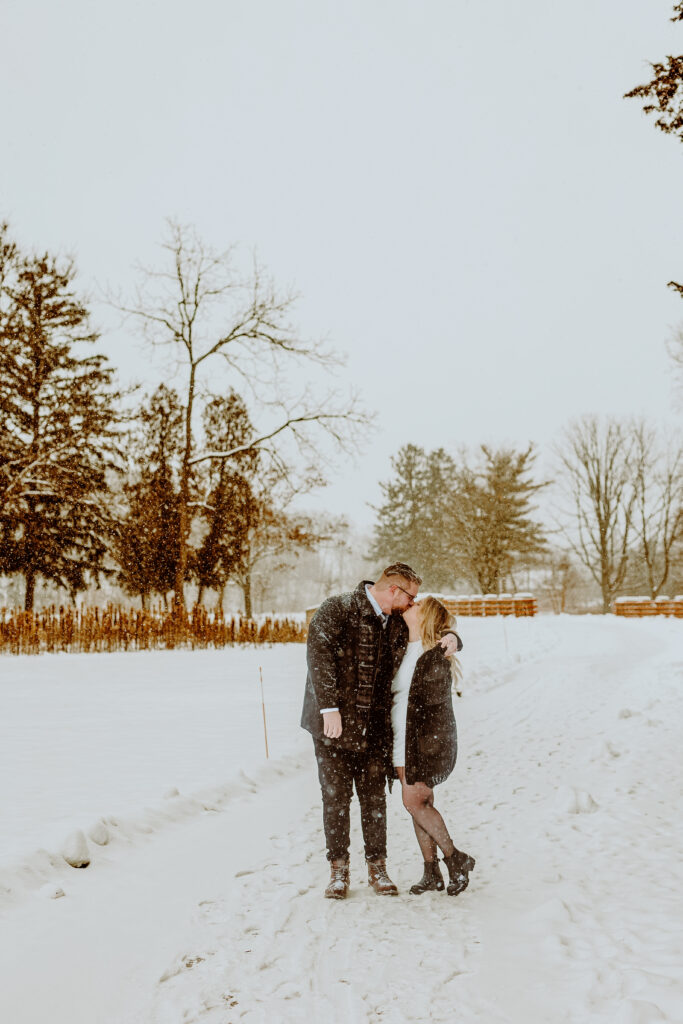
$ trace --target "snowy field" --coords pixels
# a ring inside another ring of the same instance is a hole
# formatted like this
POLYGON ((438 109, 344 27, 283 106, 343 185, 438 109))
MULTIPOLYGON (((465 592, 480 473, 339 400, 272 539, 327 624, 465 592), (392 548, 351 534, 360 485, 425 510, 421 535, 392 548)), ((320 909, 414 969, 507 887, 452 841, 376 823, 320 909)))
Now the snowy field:
POLYGON ((58 849, 62 839, 73 828, 86 829, 102 815, 132 817, 141 825, 149 811, 163 807, 165 794, 175 787, 184 795, 227 785, 232 794, 241 769, 248 772, 262 765, 265 759, 259 666, 263 669, 264 693, 268 701, 270 754, 274 760, 307 748, 304 733, 292 725, 300 711, 305 646, 283 645, 277 647, 235 648, 212 651, 145 652, 122 654, 21 656, 2 658, 0 748, 7 770, 0 779, 0 887, 9 864, 39 848, 58 849))
POLYGON ((412 898, 406 891, 422 872, 419 851, 396 789, 389 799, 389 869, 402 895, 382 900, 366 888, 357 805, 352 810, 352 893, 343 904, 321 898, 327 876, 319 797, 310 738, 298 728, 306 650, 300 645, 218 651, 4 658, 0 694, 0 809, 0 1020, 9 1024, 223 1024, 292 1021, 386 1024, 414 1021, 549 1024, 683 1022, 683 781, 680 746, 683 717, 683 631, 680 621, 542 617, 530 620, 462 620, 464 697, 456 703, 460 748, 455 774, 435 794, 457 844, 478 859, 468 890, 455 899, 438 892, 412 898), (86 870, 71 869, 59 855, 65 838, 76 829, 107 838, 106 846, 88 840, 91 863, 86 870), (258 667, 263 668, 271 758, 265 761, 258 667))

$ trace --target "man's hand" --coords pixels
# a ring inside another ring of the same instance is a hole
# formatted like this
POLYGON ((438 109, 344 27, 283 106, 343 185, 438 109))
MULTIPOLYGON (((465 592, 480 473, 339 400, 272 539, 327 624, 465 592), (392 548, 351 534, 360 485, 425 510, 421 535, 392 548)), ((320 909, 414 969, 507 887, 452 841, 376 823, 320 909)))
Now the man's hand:
POLYGON ((342 732, 342 719, 339 711, 323 712, 323 727, 324 735, 329 738, 337 738, 341 736, 342 732))
POLYGON ((446 635, 439 641, 440 645, 443 649, 445 656, 449 657, 456 654, 458 649, 458 642, 456 637, 454 634, 450 633, 446 635))

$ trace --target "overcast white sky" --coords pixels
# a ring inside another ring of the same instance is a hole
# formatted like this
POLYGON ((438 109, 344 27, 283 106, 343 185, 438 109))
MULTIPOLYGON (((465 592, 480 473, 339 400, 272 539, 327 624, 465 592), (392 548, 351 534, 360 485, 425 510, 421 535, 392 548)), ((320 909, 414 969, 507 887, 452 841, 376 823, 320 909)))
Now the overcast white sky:
MULTIPOLYGON (((647 61, 683 51, 683 29, 668 22, 674 0, 575 0, 572 5, 510 0, 241 0, 120 0, 115 4, 4 0, 2 12, 0 211, 23 244, 75 253, 85 290, 98 283, 131 289, 136 261, 153 262, 167 215, 192 223, 219 248, 237 241, 255 247, 277 280, 300 290, 299 321, 308 335, 324 335, 349 358, 339 381, 360 386, 369 407, 379 409, 379 430, 357 465, 344 464, 317 503, 368 524, 392 455, 409 440, 427 447, 534 441, 545 450, 569 418, 589 411, 674 417, 664 340, 683 317, 683 303, 665 285, 683 278, 683 145, 658 133, 624 91, 649 78, 647 61)), ((157 383, 161 373, 132 331, 116 330, 114 314, 97 305, 106 350, 124 378, 157 383)))

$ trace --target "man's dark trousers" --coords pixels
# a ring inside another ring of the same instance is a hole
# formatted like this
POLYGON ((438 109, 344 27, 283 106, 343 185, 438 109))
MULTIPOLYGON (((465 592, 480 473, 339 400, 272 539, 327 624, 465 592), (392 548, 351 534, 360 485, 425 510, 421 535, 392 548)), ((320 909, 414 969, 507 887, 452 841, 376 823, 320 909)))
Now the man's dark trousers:
POLYGON ((323 819, 328 861, 348 861, 350 837, 350 804, 354 784, 360 805, 362 829, 366 859, 374 861, 386 857, 386 764, 381 752, 366 751, 360 752, 346 750, 325 739, 313 739, 323 800, 323 819))

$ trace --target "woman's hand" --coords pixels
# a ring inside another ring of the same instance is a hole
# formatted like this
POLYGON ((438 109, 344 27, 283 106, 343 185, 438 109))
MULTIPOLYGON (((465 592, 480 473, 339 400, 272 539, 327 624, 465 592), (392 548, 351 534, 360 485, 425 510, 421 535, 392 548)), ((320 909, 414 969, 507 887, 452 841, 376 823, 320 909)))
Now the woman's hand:
POLYGON ((458 652, 458 641, 456 636, 452 633, 447 633, 439 642, 440 646, 441 646, 446 657, 450 657, 458 652))
POLYGON ((324 736, 331 738, 339 738, 342 733, 342 721, 340 711, 323 712, 323 726, 324 736))

